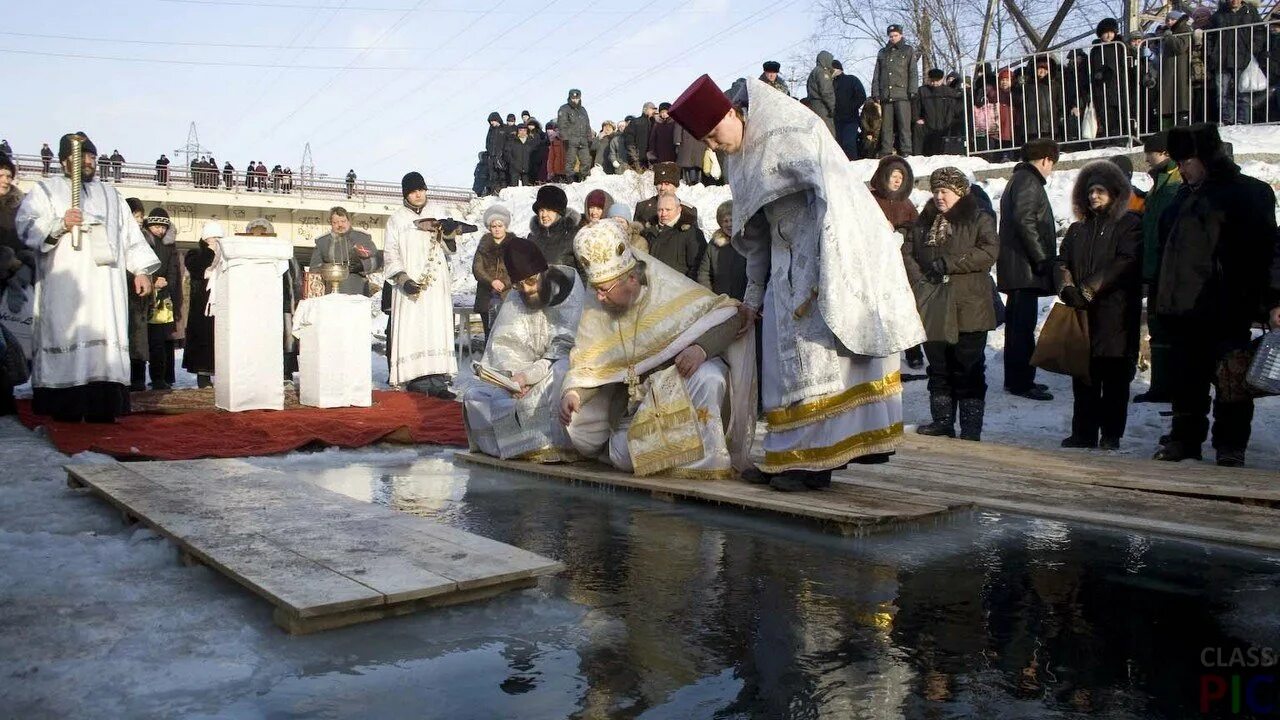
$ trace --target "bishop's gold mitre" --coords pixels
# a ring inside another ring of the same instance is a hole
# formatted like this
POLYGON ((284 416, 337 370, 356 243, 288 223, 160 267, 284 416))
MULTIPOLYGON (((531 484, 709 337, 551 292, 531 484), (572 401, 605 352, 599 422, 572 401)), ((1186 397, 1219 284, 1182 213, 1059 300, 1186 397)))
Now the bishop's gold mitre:
POLYGON ((592 223, 578 232, 574 240, 574 250, 581 267, 585 272, 588 283, 597 287, 615 280, 636 267, 637 262, 630 246, 630 233, 628 224, 620 218, 606 218, 592 223))

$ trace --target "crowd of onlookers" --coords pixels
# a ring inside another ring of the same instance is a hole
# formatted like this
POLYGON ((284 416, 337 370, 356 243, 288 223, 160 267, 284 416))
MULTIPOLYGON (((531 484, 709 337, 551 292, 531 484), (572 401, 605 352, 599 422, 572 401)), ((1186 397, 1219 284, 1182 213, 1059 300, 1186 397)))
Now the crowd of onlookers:
MULTIPOLYGON (((1052 138, 1065 149, 1129 145, 1155 132, 1198 122, 1241 124, 1280 121, 1280 52, 1272 52, 1272 40, 1280 46, 1280 10, 1273 11, 1264 22, 1256 7, 1243 0, 1224 0, 1216 10, 1202 6, 1190 12, 1171 9, 1155 27, 1125 35, 1114 17, 1099 21, 1091 46, 981 63, 969 73, 932 68, 922 73, 920 54, 905 38, 901 25, 890 25, 867 86, 828 52, 820 52, 797 98, 822 118, 850 159, 888 156, 981 154, 996 160, 1014 160, 1023 144, 1038 138, 1052 138)), ((670 103, 645 102, 639 114, 593 128, 579 90, 572 90, 567 101, 545 127, 526 110, 521 115, 492 113, 472 188, 478 194, 495 193, 505 187, 580 180, 598 165, 607 174, 645 170, 654 162, 676 162, 686 183, 721 183, 720 159, 694 138, 687 137, 667 113, 670 103)), ((761 79, 789 96, 793 91, 781 77, 779 62, 765 62, 761 79)))

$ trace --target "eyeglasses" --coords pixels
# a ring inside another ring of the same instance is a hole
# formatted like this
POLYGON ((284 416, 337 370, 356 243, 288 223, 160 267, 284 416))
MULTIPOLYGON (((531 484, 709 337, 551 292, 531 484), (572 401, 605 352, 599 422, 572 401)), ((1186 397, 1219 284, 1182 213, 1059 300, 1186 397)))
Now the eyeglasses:
POLYGON ((623 279, 621 278, 611 283, 608 288, 600 287, 596 287, 596 293, 599 295, 608 295, 622 283, 623 279))

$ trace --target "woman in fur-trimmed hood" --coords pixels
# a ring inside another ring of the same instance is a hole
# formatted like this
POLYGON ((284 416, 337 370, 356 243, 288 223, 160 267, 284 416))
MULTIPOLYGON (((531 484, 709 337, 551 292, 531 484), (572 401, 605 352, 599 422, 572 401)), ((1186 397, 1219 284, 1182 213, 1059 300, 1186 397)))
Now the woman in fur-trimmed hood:
POLYGON ((881 159, 878 166, 869 183, 872 194, 894 229, 905 234, 918 219, 919 213, 909 198, 915 183, 913 171, 906 159, 892 154, 881 159), (895 178, 895 170, 899 177, 895 178))
POLYGON ((1080 170, 1071 196, 1078 220, 1070 226, 1060 248, 1058 262, 1059 297, 1066 305, 1086 311, 1090 335, 1091 357, 1089 383, 1073 378, 1075 402, 1071 436, 1062 441, 1064 447, 1117 449, 1125 428, 1130 385, 1135 373, 1138 349, 1141 302, 1142 229, 1140 217, 1127 209, 1132 190, 1128 176, 1110 161, 1094 161, 1080 170))

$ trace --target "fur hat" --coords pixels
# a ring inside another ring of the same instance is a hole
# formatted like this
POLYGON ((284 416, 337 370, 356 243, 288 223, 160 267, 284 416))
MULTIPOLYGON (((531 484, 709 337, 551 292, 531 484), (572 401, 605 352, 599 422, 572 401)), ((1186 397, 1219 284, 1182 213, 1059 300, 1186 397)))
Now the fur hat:
POLYGON ((763 65, 763 72, 780 72, 781 67, 779 62, 775 61, 766 61, 763 65))
POLYGON ((575 88, 570 90, 568 96, 569 100, 577 99, 581 99, 582 94, 580 90, 575 88))
POLYGON ((902 35, 903 31, 902 25, 898 24, 890 24, 886 30, 886 35, 892 33, 896 32, 902 35))
POLYGON ((1060 150, 1057 142, 1048 138, 1039 138, 1028 141, 1023 147, 1022 152, 1023 160, 1027 162, 1034 162, 1044 159, 1051 159, 1054 163, 1058 162, 1060 155, 1060 150))
POLYGON ((69 133, 62 136, 59 143, 58 158, 60 162, 67 159, 71 155, 72 147, 71 141, 78 134, 82 139, 82 152, 85 154, 91 154, 96 156, 98 152, 94 143, 90 140, 86 134, 81 131, 77 133, 69 133))
POLYGON ((568 205, 567 195, 563 189, 554 185, 542 185, 538 191, 532 209, 536 213, 541 209, 548 209, 554 211, 563 217, 566 213, 568 205))
POLYGON ((948 166, 936 169, 930 176, 930 187, 933 192, 942 189, 949 189, 959 196, 964 197, 969 193, 971 184, 963 172, 957 168, 948 166))
POLYGON ((653 167, 653 182, 655 186, 665 182, 675 185, 679 185, 680 179, 680 171, 678 165, 673 162, 656 163, 653 167))
POLYGON ((172 223, 169 213, 163 207, 156 207, 151 210, 144 218, 142 223, 143 227, 158 225, 166 227, 170 227, 172 223))
POLYGON ((693 137, 701 139, 709 135, 733 108, 731 101, 709 76, 704 74, 692 83, 680 96, 671 108, 671 116, 693 137))
POLYGON ((944 79, 945 75, 944 71, 938 68, 931 68, 927 74, 927 79, 931 81, 939 81, 944 79))
POLYGON ((574 239, 574 250, 580 266, 589 284, 597 287, 615 280, 636 267, 637 262, 630 246, 630 224, 620 219, 594 223, 579 230, 574 239))
POLYGON ((1143 152, 1166 153, 1168 147, 1167 143, 1168 133, 1163 131, 1150 135, 1143 140, 1143 152))
POLYGON ((1090 188, 1096 185, 1102 185, 1113 199, 1107 213, 1116 219, 1127 212, 1132 189, 1130 180, 1131 174, 1127 174, 1111 160, 1099 160, 1088 163, 1079 171, 1072 192, 1073 207, 1077 217, 1088 217, 1091 213, 1088 202, 1088 193, 1090 188))
POLYGON ((501 220, 506 227, 510 228, 512 219, 510 211, 501 204, 493 204, 483 213, 482 220, 483 227, 487 229, 491 222, 496 219, 501 220))
POLYGON ((547 270, 548 264, 542 251, 533 241, 517 236, 511 236, 502 243, 502 257, 504 266, 512 282, 520 282, 547 270))
POLYGON ((1204 162, 1212 161, 1222 155, 1223 149, 1217 126, 1209 123, 1202 123, 1184 127, 1175 127, 1168 131, 1167 138, 1168 153, 1176 163, 1192 158, 1197 158, 1204 162))
POLYGON ((1101 20, 1097 25, 1096 30, 1096 35, 1100 38, 1104 32, 1110 32, 1118 35, 1120 31, 1119 23, 1117 19, 1108 17, 1101 20))
POLYGON ((406 174, 402 179, 402 196, 406 197, 412 192, 416 190, 426 190, 427 188, 424 178, 420 173, 415 171, 406 174))

